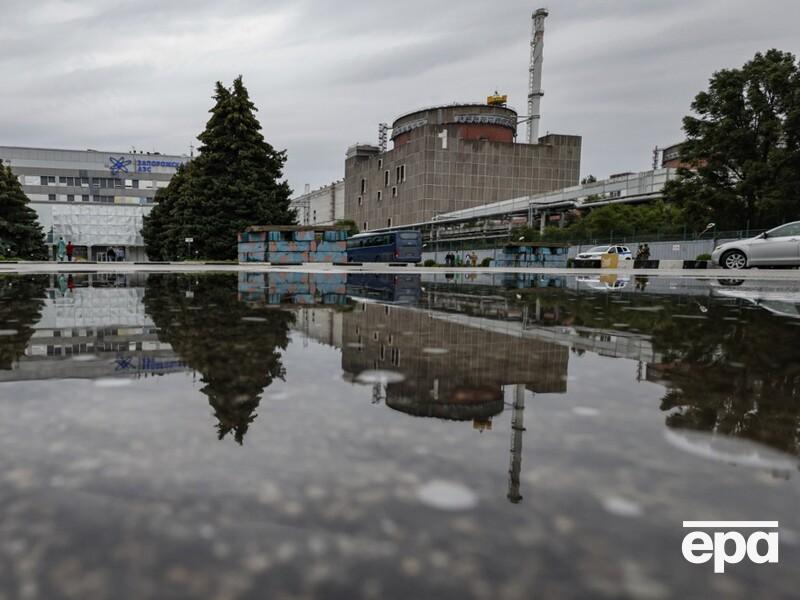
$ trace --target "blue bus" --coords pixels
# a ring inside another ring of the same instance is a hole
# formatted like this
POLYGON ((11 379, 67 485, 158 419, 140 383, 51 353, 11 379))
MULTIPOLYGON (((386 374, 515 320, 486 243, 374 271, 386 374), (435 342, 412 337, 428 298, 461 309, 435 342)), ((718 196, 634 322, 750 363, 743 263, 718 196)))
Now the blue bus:
POLYGON ((421 295, 421 277, 417 274, 371 273, 347 273, 346 293, 350 298, 376 301, 384 303, 418 305, 421 295))
POLYGON ((348 262, 386 262, 421 263, 422 241, 421 231, 398 231, 397 232, 367 233, 355 235, 347 240, 347 248, 348 262))

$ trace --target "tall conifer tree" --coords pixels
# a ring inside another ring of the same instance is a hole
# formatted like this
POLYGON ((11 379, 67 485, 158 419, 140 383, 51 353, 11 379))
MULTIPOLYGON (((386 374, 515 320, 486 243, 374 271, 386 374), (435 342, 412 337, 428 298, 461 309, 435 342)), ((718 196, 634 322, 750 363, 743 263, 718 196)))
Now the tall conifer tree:
POLYGON ((229 90, 217 81, 214 106, 204 132, 197 137, 200 141, 199 156, 177 174, 157 198, 159 204, 145 221, 144 237, 150 259, 186 258, 188 249, 184 239, 193 238, 192 253, 199 257, 222 260, 236 258, 237 235, 250 225, 289 225, 295 222, 294 212, 290 210, 291 189, 282 178, 286 155, 285 151, 276 151, 263 137, 260 124, 255 115, 256 109, 240 76, 229 90))
POLYGON ((48 255, 44 240, 44 233, 37 219, 36 212, 28 206, 29 202, 17 178, 12 172, 10 168, 0 164, 0 244, 0 254, 8 256, 36 260, 47 260, 48 255))

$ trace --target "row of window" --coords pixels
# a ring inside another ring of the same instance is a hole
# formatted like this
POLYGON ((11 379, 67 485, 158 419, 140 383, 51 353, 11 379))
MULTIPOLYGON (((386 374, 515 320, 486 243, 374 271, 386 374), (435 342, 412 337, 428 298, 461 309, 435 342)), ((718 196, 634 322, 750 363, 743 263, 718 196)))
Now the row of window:
MULTIPOLYGON (((364 232, 369 231, 369 224, 367 220, 362 223, 362 227, 361 231, 364 232)), ((392 218, 388 218, 386 227, 392 227, 392 218)))
POLYGON ((62 346, 46 345, 46 356, 64 356, 77 355, 96 352, 113 352, 142 351, 142 342, 108 342, 104 343, 85 343, 62 346))
MULTIPOLYGON (((393 186, 391 192, 391 197, 397 198, 399 194, 397 186, 393 186)), ((383 199, 383 192, 379 190, 376 196, 376 201, 380 203, 383 199)), ((359 206, 363 206, 363 200, 364 196, 361 195, 357 198, 359 206)))
MULTIPOLYGON (((393 366, 398 367, 400 366, 400 349, 395 347, 390 347, 390 361, 393 366)), ((382 344, 380 347, 380 362, 384 362, 386 359, 386 346, 382 344)), ((363 352, 364 347, 361 334, 357 338, 357 348, 358 352, 363 352)), ((373 366, 376 371, 379 367, 379 361, 374 361, 373 366)))
MULTIPOLYGON (((119 328, 113 327, 98 327, 94 328, 89 327, 85 328, 73 328, 44 330, 38 330, 36 338, 45 335, 56 337, 89 337, 93 336, 101 339, 106 336, 135 335, 144 335, 156 333, 156 329, 151 327, 127 327, 121 332, 119 328)), ((50 289, 48 292, 48 298, 53 299, 57 298, 56 290, 50 289)))
MULTIPOLYGON (((89 202, 113 204, 115 203, 115 196, 109 195, 97 195, 99 194, 90 195, 86 194, 80 195, 66 194, 66 202, 74 202, 78 199, 83 202, 89 202)), ((151 197, 139 197, 139 203, 150 204, 155 200, 151 197)), ((48 201, 54 202, 58 201, 58 196, 55 194, 48 194, 48 201)))
MULTIPOLYGON (((43 175, 39 177, 39 185, 44 186, 88 187, 110 189, 140 189, 140 180, 136 179, 100 178, 60 176, 59 177, 43 175)), ((148 180, 149 187, 162 187, 168 183, 159 181, 153 182, 148 180)), ((30 177, 21 183, 30 185, 37 180, 30 181, 30 177)))
MULTIPOLYGON (((406 181, 406 165, 398 165, 395 170, 395 182, 397 185, 406 181)), ((388 188, 391 184, 391 174, 390 170, 384 170, 384 188, 388 188)), ((367 193, 367 178, 361 178, 361 193, 362 195, 367 193)), ((379 169, 382 164, 382 158, 379 162, 379 169)), ((393 195, 396 195, 396 187, 393 195)))

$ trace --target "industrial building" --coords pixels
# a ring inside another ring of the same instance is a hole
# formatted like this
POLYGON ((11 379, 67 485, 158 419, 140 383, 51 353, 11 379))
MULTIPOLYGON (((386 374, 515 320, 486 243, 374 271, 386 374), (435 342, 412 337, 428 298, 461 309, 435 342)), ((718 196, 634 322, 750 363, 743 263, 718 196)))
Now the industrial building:
POLYGON ((339 220, 344 219, 344 199, 345 191, 344 180, 342 179, 312 191, 307 184, 303 194, 291 199, 291 207, 296 213, 298 223, 302 225, 333 225, 339 220))
POLYGON ((441 214, 518 197, 564 188, 578 183, 581 157, 581 140, 580 136, 548 134, 539 138, 542 65, 545 9, 534 12, 529 78, 528 115, 522 116, 506 104, 506 96, 490 96, 485 103, 463 103, 435 106, 411 112, 396 119, 391 127, 381 125, 378 145, 358 144, 348 149, 345 164, 345 217, 354 220, 363 231, 399 226, 429 221, 441 214), (527 143, 518 143, 517 130, 521 122, 528 122, 527 143), (390 150, 386 147, 389 137, 394 145, 390 150))
POLYGON ((141 232, 144 217, 151 211, 157 189, 166 187, 180 165, 190 160, 188 156, 181 156, 136 152, 127 153, 0 146, 0 160, 7 165, 18 178, 47 236, 47 244, 54 245, 61 237, 74 243, 76 259, 106 261, 108 249, 114 248, 113 257, 129 260, 146 260, 141 232))
POLYGON ((581 138, 576 136, 548 135, 540 139, 538 144, 515 144, 518 114, 508 107, 476 104, 461 104, 430 108, 400 117, 393 125, 394 149, 381 153, 378 147, 359 145, 349 148, 345 165, 345 215, 356 222, 363 231, 426 221, 440 214, 516 197, 564 188, 579 182, 581 138))

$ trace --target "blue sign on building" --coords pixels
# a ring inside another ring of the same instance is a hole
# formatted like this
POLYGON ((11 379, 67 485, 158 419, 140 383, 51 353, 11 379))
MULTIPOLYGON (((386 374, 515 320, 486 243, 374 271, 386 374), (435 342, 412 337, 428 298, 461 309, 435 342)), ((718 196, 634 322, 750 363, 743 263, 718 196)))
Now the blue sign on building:
POLYGON ((126 159, 123 155, 117 158, 113 157, 109 157, 109 161, 110 165, 109 167, 111 174, 115 176, 121 173, 129 173, 128 167, 132 162, 130 159, 126 159))
POLYGON ((163 167, 176 169, 184 163, 178 161, 150 159, 129 159, 123 156, 117 157, 109 157, 109 168, 111 175, 116 176, 122 173, 128 174, 130 171, 128 167, 133 163, 135 172, 140 173, 150 173, 154 167, 163 167))

